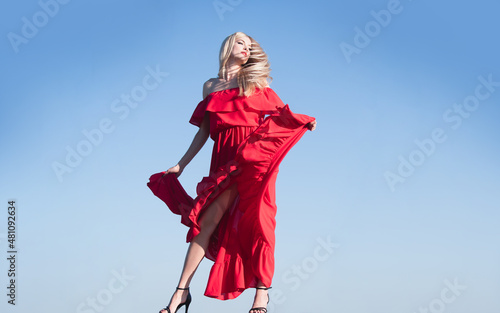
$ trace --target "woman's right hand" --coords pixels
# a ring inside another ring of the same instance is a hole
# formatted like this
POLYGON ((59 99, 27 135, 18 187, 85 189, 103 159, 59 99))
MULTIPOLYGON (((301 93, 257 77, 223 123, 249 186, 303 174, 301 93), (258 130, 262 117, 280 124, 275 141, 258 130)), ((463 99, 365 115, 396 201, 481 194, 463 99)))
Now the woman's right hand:
POLYGON ((177 164, 176 165, 170 168, 165 172, 163 176, 164 176, 171 173, 175 173, 178 178, 181 174, 183 170, 180 166, 181 165, 177 164))

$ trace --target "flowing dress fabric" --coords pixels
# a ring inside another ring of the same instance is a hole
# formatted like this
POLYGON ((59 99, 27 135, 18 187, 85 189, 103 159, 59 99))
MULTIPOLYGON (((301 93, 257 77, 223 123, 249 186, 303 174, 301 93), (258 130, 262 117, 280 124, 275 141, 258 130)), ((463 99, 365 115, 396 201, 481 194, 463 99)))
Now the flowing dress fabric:
POLYGON ((154 194, 164 201, 172 212, 181 216, 181 223, 189 227, 186 240, 190 242, 200 231, 199 221, 205 209, 225 190, 235 182, 237 186, 238 196, 225 213, 211 237, 205 256, 214 261, 204 295, 224 300, 236 298, 247 288, 256 287, 259 280, 266 286, 271 286, 274 270, 275 224, 276 207, 275 200, 275 184, 279 165, 286 154, 307 130, 306 125, 315 119, 305 115, 292 113, 271 88, 267 87, 248 97, 238 97, 239 88, 235 88, 213 92, 198 104, 190 120, 191 123, 199 127, 205 114, 209 114, 210 122, 210 136, 214 141, 210 171, 210 175, 203 178, 196 188, 197 196, 194 200, 186 192, 174 173, 163 176, 164 172, 152 174, 148 186, 154 194))

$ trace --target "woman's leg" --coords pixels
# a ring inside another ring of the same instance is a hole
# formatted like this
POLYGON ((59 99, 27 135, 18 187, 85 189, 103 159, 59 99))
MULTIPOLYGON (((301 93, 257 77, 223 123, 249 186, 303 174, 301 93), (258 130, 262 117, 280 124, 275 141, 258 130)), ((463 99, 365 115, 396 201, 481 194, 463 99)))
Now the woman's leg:
MULTIPOLYGON (((260 307, 262 308, 266 308, 269 299, 268 294, 268 290, 260 289, 256 289, 256 291, 252 308, 256 308, 260 307)), ((266 287, 260 280, 257 285, 258 288, 266 288, 266 287)), ((257 313, 264 312, 264 310, 253 310, 252 313, 257 313)))
MULTIPOLYGON (((183 268, 178 285, 178 287, 183 288, 188 287, 197 268, 204 256, 209 242, 210 237, 217 226, 220 220, 226 211, 233 203, 238 194, 236 184, 233 184, 216 198, 206 210, 200 220, 200 233, 194 237, 189 246, 186 256, 183 268)), ((170 311, 173 313, 179 304, 185 302, 189 291, 185 290, 176 290, 169 304, 170 311)))

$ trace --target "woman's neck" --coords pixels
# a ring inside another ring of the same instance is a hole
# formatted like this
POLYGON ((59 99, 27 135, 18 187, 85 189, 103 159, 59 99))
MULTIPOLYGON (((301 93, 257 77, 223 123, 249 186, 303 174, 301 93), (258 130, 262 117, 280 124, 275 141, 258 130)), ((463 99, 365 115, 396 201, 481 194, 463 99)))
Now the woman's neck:
POLYGON ((230 61, 228 64, 227 69, 226 81, 229 82, 230 82, 237 79, 237 77, 238 73, 241 68, 241 64, 240 64, 233 62, 230 61))

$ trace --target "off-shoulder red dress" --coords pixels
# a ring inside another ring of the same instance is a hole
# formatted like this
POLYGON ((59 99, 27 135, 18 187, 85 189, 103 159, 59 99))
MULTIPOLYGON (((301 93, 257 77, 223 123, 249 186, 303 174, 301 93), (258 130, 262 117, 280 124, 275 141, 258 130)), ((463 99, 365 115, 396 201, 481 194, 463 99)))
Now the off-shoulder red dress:
POLYGON ((199 220, 206 208, 225 190, 233 183, 237 184, 238 195, 233 204, 225 213, 211 237, 205 256, 214 261, 205 292, 206 296, 224 300, 236 298, 247 288, 256 287, 259 280, 266 286, 271 286, 274 271, 275 225, 276 206, 275 201, 275 184, 279 165, 286 154, 298 141, 307 130, 307 125, 315 119, 305 115, 292 113, 271 88, 267 87, 256 91, 252 96, 238 96, 240 88, 235 88, 213 92, 198 104, 190 120, 191 123, 199 127, 206 112, 209 112, 210 124, 210 136, 214 142, 210 171, 209 176, 203 178, 197 186, 197 197, 194 199, 188 195, 174 173, 163 176, 164 172, 152 174, 148 186, 154 194, 164 201, 173 213, 181 215, 181 222, 189 227, 187 242, 191 241, 200 231, 199 220))

